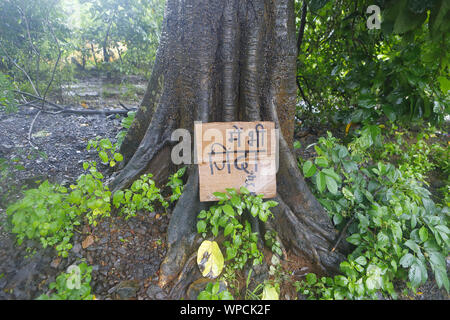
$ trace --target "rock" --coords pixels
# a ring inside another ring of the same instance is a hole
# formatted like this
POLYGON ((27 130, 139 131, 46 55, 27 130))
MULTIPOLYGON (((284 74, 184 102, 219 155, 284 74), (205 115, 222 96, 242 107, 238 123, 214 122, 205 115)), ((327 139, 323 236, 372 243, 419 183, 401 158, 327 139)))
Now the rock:
POLYGON ((73 246, 72 251, 76 254, 77 254, 81 251, 81 247, 80 243, 77 243, 73 246))
POLYGON ((160 300, 167 299, 167 295, 166 294, 157 284, 151 284, 147 290, 146 292, 148 297, 149 298, 153 300, 160 300))
POLYGON ((59 265, 61 261, 61 257, 60 259, 59 257, 55 259, 51 262, 50 266, 53 268, 57 268, 59 265))
POLYGON ((120 282, 115 288, 115 292, 117 300, 118 299, 124 300, 128 300, 134 298, 136 298, 137 292, 139 288, 139 284, 138 281, 134 280, 128 280, 120 282))
POLYGON ((120 247, 117 249, 117 253, 118 252, 123 255, 126 255, 127 253, 127 251, 124 247, 120 247))

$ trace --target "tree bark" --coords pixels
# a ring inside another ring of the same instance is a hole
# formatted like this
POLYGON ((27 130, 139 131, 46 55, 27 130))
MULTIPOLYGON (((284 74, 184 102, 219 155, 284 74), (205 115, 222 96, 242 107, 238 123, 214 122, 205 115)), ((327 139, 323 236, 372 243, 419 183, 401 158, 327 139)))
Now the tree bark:
MULTIPOLYGON (((277 174, 278 206, 274 208, 275 219, 268 225, 279 233, 285 247, 295 253, 313 262, 317 269, 325 272, 336 271, 343 256, 338 250, 330 251, 338 236, 328 216, 308 188, 297 167, 297 162, 292 153, 296 96, 296 68, 297 46, 295 27, 294 0, 167 0, 161 40, 154 67, 145 96, 121 148, 126 163, 109 186, 114 191, 126 187, 138 176, 148 171, 155 173, 166 172, 159 177, 165 179, 170 160, 170 136, 174 128, 185 128, 192 133, 194 121, 210 122, 215 121, 273 121, 280 130, 280 168, 277 174)), ((168 253, 161 266, 159 283, 163 287, 176 285, 179 298, 185 288, 183 279, 190 279, 186 272, 192 261, 191 256, 196 252, 196 215, 206 204, 199 202, 198 169, 191 164, 187 184, 172 214, 167 235, 168 253)))

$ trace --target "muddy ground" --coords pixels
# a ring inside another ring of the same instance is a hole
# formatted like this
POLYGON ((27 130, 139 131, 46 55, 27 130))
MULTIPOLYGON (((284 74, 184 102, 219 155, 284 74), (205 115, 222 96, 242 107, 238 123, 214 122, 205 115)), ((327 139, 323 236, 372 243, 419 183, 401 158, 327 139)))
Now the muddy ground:
MULTIPOLYGON (((66 185, 72 184, 83 171, 82 162, 96 157, 94 153, 86 151, 87 142, 97 136, 110 138, 114 142, 117 134, 121 129, 120 123, 122 116, 60 114, 56 115, 41 113, 35 122, 32 131, 33 143, 39 150, 34 149, 28 141, 28 130, 38 110, 28 107, 21 107, 18 113, 7 115, 0 112, 0 158, 15 159, 14 165, 23 166, 23 170, 13 169, 11 176, 3 179, 0 192, 8 193, 8 199, 3 199, 0 203, 0 275, 0 299, 34 299, 47 290, 48 284, 69 266, 84 259, 93 267, 91 287, 97 299, 167 299, 166 293, 157 286, 159 266, 166 252, 165 239, 170 212, 142 212, 127 221, 123 217, 114 216, 102 220, 96 228, 82 226, 74 233, 73 246, 68 258, 58 258, 52 248, 43 249, 36 243, 30 241, 21 246, 16 245, 14 235, 9 232, 9 227, 6 223, 5 202, 19 198, 21 188, 30 188, 45 180, 66 185), (36 253, 28 258, 27 246, 38 248, 36 253)), ((136 77, 131 79, 109 80, 103 78, 83 79, 76 84, 66 87, 63 93, 57 98, 59 103, 75 108, 96 109, 121 109, 119 101, 129 107, 136 107, 144 92, 145 80, 136 77)), ((428 281, 414 297, 404 296, 403 299, 449 299, 443 290, 439 290, 433 281, 428 281)), ((326 130, 316 130, 312 133, 299 132, 298 140, 302 143, 303 148, 317 141, 318 137, 326 134, 326 130)), ((303 157, 310 157, 314 151, 314 147, 304 151, 299 151, 303 157)), ((106 167, 99 167, 106 174, 110 173, 106 167)), ((296 266, 300 271, 303 266, 296 266)))

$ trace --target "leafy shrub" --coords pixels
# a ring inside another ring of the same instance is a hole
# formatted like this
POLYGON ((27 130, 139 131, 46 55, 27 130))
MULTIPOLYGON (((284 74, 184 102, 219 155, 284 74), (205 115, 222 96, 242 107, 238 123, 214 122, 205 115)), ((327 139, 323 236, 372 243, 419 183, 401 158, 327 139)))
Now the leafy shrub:
POLYGON ((90 285, 91 277, 92 267, 83 262, 76 266, 70 266, 67 272, 59 274, 55 282, 53 282, 49 285, 49 289, 53 292, 49 295, 45 294, 40 295, 36 300, 92 300, 95 298, 91 293, 91 289, 90 285))
POLYGON ((25 238, 32 239, 38 239, 44 248, 55 245, 58 252, 64 257, 68 256, 68 252, 72 247, 70 240, 73 235, 74 226, 81 224, 78 219, 79 213, 75 208, 71 207, 70 203, 64 200, 67 196, 67 189, 58 185, 52 185, 46 180, 36 189, 32 189, 25 191, 24 198, 8 207, 6 212, 8 216, 12 216, 11 221, 13 225, 12 232, 17 234, 17 241, 19 245, 23 242, 25 238))
MULTIPOLYGON (((54 246, 60 256, 67 257, 69 251, 72 247, 71 240, 75 226, 80 225, 84 218, 91 225, 96 226, 99 220, 105 217, 109 217, 111 212, 111 200, 116 208, 120 208, 120 213, 125 213, 126 219, 135 215, 137 210, 143 209, 153 211, 152 202, 159 201, 165 209, 169 206, 161 195, 160 190, 156 187, 151 174, 147 174, 142 176, 132 184, 131 189, 121 190, 115 193, 112 199, 108 186, 103 182, 104 175, 97 170, 95 161, 83 162, 83 168, 86 172, 80 175, 75 185, 70 185, 70 191, 63 186, 51 184, 47 181, 43 182, 38 188, 26 191, 23 198, 7 208, 7 214, 10 218, 13 226, 12 232, 17 234, 17 239, 19 246, 25 238, 32 239, 38 239, 44 248, 48 246, 54 246)), ((113 144, 107 139, 97 140, 89 142, 88 148, 92 147, 98 150, 101 160, 111 166, 116 165, 116 161, 122 161, 122 156, 114 151, 113 144)))
POLYGON ((113 199, 113 203, 116 208, 121 207, 120 213, 125 215, 125 219, 129 219, 131 217, 136 215, 136 212, 143 209, 150 212, 154 211, 152 203, 158 200, 164 208, 168 208, 168 204, 161 195, 159 187, 157 188, 154 181, 150 179, 153 175, 149 174, 144 174, 139 179, 135 180, 131 186, 131 189, 120 190, 114 193, 113 199))
POLYGON ((226 260, 231 260, 230 267, 237 269, 242 269, 248 260, 252 259, 253 265, 261 263, 263 256, 257 247, 258 233, 252 233, 251 226, 248 221, 241 222, 240 219, 246 210, 254 217, 258 217, 261 221, 266 222, 271 215, 270 208, 276 206, 278 203, 274 201, 262 201, 263 195, 253 196, 245 187, 241 187, 239 195, 235 189, 229 188, 226 193, 216 192, 214 194, 219 200, 218 204, 210 207, 208 211, 203 210, 198 214, 197 231, 205 237, 210 231, 214 237, 218 237, 219 229, 223 227, 223 234, 231 240, 223 243, 226 248, 226 260))
POLYGON ((123 161, 123 156, 119 153, 115 152, 118 148, 118 143, 113 144, 109 139, 105 138, 101 139, 98 137, 95 139, 93 139, 88 142, 87 148, 88 152, 91 148, 97 149, 98 155, 101 160, 103 164, 109 164, 110 167, 114 167, 117 163, 123 161))
POLYGON ((177 172, 172 175, 169 176, 169 182, 165 185, 171 188, 172 192, 172 194, 170 198, 170 202, 172 203, 178 200, 181 195, 183 191, 183 180, 181 179, 184 174, 186 170, 186 167, 181 167, 177 172))
POLYGON ((315 147, 318 156, 312 161, 305 161, 302 166, 305 176, 312 179, 314 189, 320 202, 327 210, 336 226, 342 229, 347 224, 350 235, 346 240, 356 246, 346 261, 342 262, 340 268, 343 274, 332 278, 326 277, 319 279, 312 275, 298 285, 300 292, 311 298, 339 299, 344 298, 377 298, 376 292, 381 292, 397 298, 392 281, 399 279, 407 279, 409 287, 414 290, 428 279, 427 265, 431 266, 437 285, 449 291, 449 285, 445 260, 450 245, 448 224, 447 209, 438 206, 430 199, 430 192, 403 167, 397 168, 393 164, 380 161, 372 163, 367 156, 368 148, 382 142, 379 133, 373 126, 364 128, 360 137, 350 144, 351 152, 328 133, 328 138, 319 138, 319 143, 315 147))

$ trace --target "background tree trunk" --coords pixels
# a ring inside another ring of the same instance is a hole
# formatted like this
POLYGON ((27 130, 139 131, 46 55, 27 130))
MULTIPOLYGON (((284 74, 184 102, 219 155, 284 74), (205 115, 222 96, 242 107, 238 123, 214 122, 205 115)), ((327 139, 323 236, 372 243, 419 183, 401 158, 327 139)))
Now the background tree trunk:
MULTIPOLYGON (((175 128, 187 128, 192 134, 194 121, 274 121, 276 127, 281 129, 280 144, 280 168, 277 176, 278 206, 274 209, 275 219, 267 226, 277 231, 286 248, 314 263, 318 270, 326 271, 335 270, 343 257, 339 252, 330 252, 337 235, 326 213, 309 190, 297 167, 297 162, 291 152, 293 139, 296 96, 296 60, 297 50, 295 29, 294 0, 167 0, 161 42, 157 54, 153 72, 144 98, 121 148, 126 164, 111 183, 113 191, 126 187, 143 172, 150 171, 159 179, 165 179, 170 169, 170 135, 175 128)), ((198 187, 198 169, 191 165, 187 185, 172 214, 167 237, 168 253, 160 269, 160 286, 167 286, 175 280, 175 287, 181 289, 194 269, 191 257, 196 251, 196 215, 206 205, 199 202, 198 187)))

